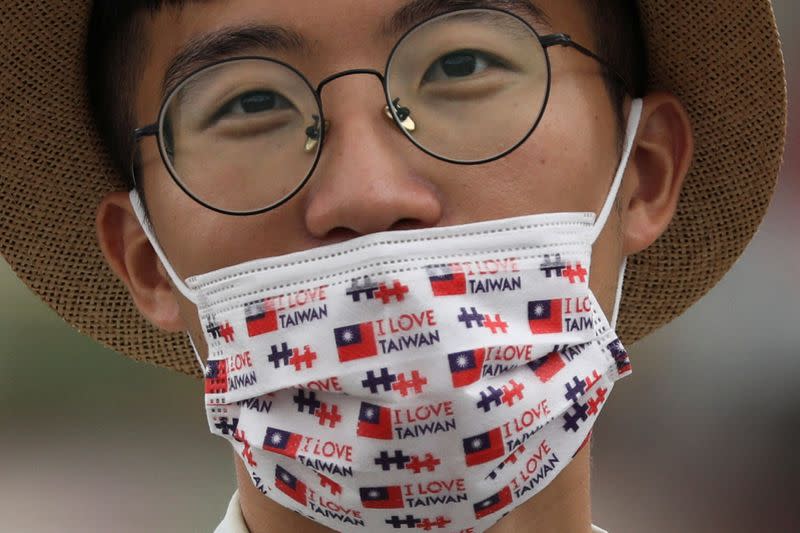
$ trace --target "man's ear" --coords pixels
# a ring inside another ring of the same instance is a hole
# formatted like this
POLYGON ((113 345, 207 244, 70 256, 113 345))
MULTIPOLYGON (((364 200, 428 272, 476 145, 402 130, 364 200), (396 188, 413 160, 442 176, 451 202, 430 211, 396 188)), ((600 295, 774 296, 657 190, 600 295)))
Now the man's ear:
POLYGON ((179 305, 171 286, 167 275, 136 217, 127 192, 111 192, 101 201, 96 218, 96 227, 99 244, 108 264, 127 287, 135 304, 143 316, 157 328, 171 332, 186 331, 186 326, 179 313, 179 305))
POLYGON ((644 100, 641 122, 631 157, 622 197, 622 234, 624 256, 630 256, 642 251, 655 242, 666 230, 675 214, 681 190, 686 176, 690 168, 694 150, 694 141, 690 119, 682 103, 672 94, 657 91, 646 96, 644 100))

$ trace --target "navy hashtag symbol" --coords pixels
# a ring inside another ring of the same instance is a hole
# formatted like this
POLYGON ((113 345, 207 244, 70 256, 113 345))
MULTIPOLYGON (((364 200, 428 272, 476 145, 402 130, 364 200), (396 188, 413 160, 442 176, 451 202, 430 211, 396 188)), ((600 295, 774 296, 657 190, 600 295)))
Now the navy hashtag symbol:
POLYGON ((375 296, 375 292, 379 289, 379 284, 372 282, 370 278, 367 275, 360 284, 359 279, 353 279, 350 288, 346 290, 346 295, 351 296, 354 302, 360 302, 362 295, 368 300, 373 300, 375 296))
POLYGON ((461 307, 460 310, 460 315, 458 316, 458 320, 466 325, 467 329, 472 329, 474 322, 479 327, 483 327, 484 323, 484 315, 478 312, 475 307, 471 307, 471 312, 467 312, 466 308, 461 307))
POLYGON ((577 432, 579 428, 579 421, 586 421, 588 417, 587 412, 589 407, 585 404, 575 403, 572 406, 576 413, 572 414, 568 412, 564 415, 565 423, 563 427, 565 431, 572 430, 573 432, 577 432))
POLYGON ((378 393, 378 388, 382 387, 385 392, 392 391, 392 385, 397 379, 396 374, 390 374, 387 368, 381 368, 379 377, 375 375, 374 371, 371 370, 367 372, 367 378, 362 381, 362 387, 370 389, 371 393, 376 394, 378 393))
POLYGON ((284 342, 279 350, 278 345, 271 345, 271 352, 268 356, 268 360, 274 364, 274 368, 277 369, 284 365, 284 366, 289 364, 289 358, 293 355, 294 351, 289 349, 288 344, 284 342))
POLYGON ((411 529, 416 529, 421 520, 416 518, 412 515, 406 515, 405 519, 401 519, 399 516, 393 515, 390 519, 386 519, 385 522, 390 525, 395 529, 400 529, 404 527, 411 529))
POLYGON ((238 427, 239 419, 234 417, 232 423, 229 423, 229 419, 226 417, 221 417, 218 423, 215 424, 215 427, 220 430, 224 435, 228 435, 236 433, 238 427))
POLYGON ((488 412, 492 409, 492 405, 497 406, 501 405, 504 394, 503 390, 489 386, 487 391, 480 391, 481 400, 477 402, 477 407, 483 408, 484 412, 488 412))
POLYGON ((321 402, 316 399, 316 393, 310 390, 308 397, 306 397, 306 391, 302 389, 299 389, 297 394, 292 398, 298 407, 298 412, 305 412, 305 409, 308 409, 308 413, 313 415, 322 406, 321 402))
POLYGON ((565 384, 566 390, 565 398, 570 401, 577 402, 578 398, 584 394, 586 389, 586 384, 584 380, 581 380, 574 376, 573 380, 575 385, 574 388, 571 383, 565 384))
POLYGON ((549 255, 545 255, 545 259, 541 266, 540 270, 546 274, 547 279, 550 279, 554 276, 561 279, 566 268, 566 264, 562 260, 561 254, 556 254, 556 258, 554 262, 549 255))
POLYGON ((411 457, 404 455, 401 450, 396 450, 393 457, 390 457, 386 451, 381 451, 380 456, 374 460, 375 464, 381 466, 384 471, 390 471, 393 465, 399 470, 405 469, 406 464, 411 462, 411 457))

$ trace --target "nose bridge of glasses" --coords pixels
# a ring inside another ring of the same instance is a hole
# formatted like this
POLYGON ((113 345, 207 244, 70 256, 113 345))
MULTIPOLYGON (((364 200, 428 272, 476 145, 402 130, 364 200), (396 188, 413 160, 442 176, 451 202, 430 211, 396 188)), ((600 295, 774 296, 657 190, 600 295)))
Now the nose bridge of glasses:
POLYGON ((384 91, 386 86, 385 76, 379 71, 372 69, 351 69, 343 71, 331 75, 322 80, 318 85, 316 89, 317 96, 321 99, 323 89, 332 82, 344 77, 358 75, 371 75, 378 78, 384 91))

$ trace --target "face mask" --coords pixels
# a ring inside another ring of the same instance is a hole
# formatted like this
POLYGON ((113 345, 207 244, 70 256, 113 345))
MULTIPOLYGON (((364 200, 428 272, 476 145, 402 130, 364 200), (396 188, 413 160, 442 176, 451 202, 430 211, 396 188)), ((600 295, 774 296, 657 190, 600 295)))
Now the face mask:
MULTIPOLYGON (((616 380, 630 372, 629 359, 588 285, 592 246, 608 218, 621 183, 640 118, 642 102, 636 101, 631 110, 623 158, 600 216, 589 213, 545 214, 459 226, 374 234, 331 246, 241 264, 181 281, 158 246, 134 191, 130 194, 143 226, 177 288, 197 305, 208 348, 208 365, 204 365, 206 406, 210 430, 228 440, 241 457, 256 487, 266 496, 334 530, 375 532, 407 528, 484 531, 551 483, 583 445, 616 380)), ((621 295, 622 272, 614 315, 621 295)))

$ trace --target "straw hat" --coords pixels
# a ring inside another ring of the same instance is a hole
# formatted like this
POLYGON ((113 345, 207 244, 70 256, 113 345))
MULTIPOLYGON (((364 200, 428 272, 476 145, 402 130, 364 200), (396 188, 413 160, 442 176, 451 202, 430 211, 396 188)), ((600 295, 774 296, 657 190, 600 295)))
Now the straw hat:
MULTIPOLYGON (((87 0, 33 2, 4 0, 0 30, 0 251, 20 278, 72 326, 131 358, 200 376, 185 335, 161 334, 140 317, 126 290, 107 267, 96 243, 94 219, 97 204, 107 192, 123 188, 92 121, 85 81, 84 48, 91 3, 87 0)), ((649 88, 670 90, 682 99, 692 117, 696 136, 696 156, 674 221, 664 236, 645 252, 631 258, 621 309, 619 334, 630 344, 681 314, 720 280, 751 240, 768 207, 780 165, 785 140, 786 87, 779 39, 770 0, 639 0, 650 56, 649 88)))

